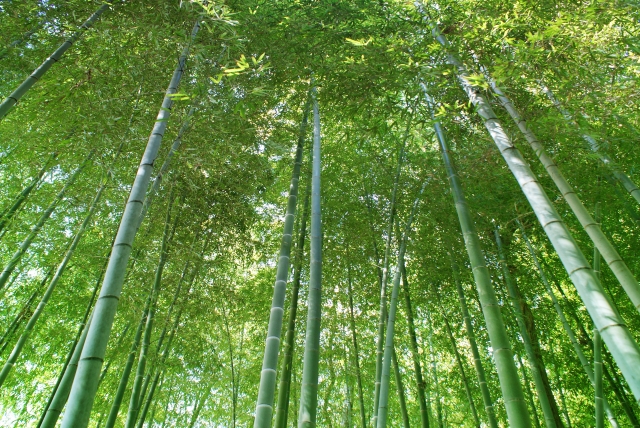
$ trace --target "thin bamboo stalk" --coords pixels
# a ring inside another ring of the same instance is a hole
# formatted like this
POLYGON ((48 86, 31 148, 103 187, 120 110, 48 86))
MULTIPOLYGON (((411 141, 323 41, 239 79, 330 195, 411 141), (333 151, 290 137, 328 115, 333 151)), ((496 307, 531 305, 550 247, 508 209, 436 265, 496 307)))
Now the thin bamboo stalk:
POLYGON ((298 428, 312 428, 316 426, 319 357, 321 310, 322 257, 321 191, 321 136, 320 119, 315 86, 311 92, 314 121, 312 171, 310 259, 309 290, 308 301, 308 312, 304 353, 302 380, 298 418, 298 428))
POLYGON ((553 395, 548 394, 542 372, 543 368, 539 362, 539 356, 536 354, 532 338, 527 328, 524 310, 529 309, 514 279, 511 275, 507 262, 498 227, 496 226, 494 233, 498 249, 499 259, 505 281, 524 346, 537 395, 543 414, 547 428, 551 427, 562 426, 561 422, 558 424, 559 415, 553 395))
POLYGON ((68 190, 75 182, 80 174, 84 169, 92 158, 95 152, 93 149, 85 159, 69 178, 63 187, 58 193, 54 199, 45 210, 22 243, 5 266, 0 274, 0 290, 4 287, 21 259, 37 236, 42 228, 58 205, 62 201, 68 190))
POLYGON ((377 423, 376 428, 385 428, 387 423, 390 373, 394 346, 395 323, 400 286, 401 276, 401 271, 408 241, 408 237, 412 227, 413 219, 417 211, 420 199, 428 182, 425 182, 413 204, 412 210, 405 226, 398 254, 398 260, 394 277, 391 298, 389 306, 385 339, 385 350, 382 370, 377 423))
POLYGON ((267 428, 271 427, 275 391, 278 357, 284 313, 284 303, 286 295, 286 286, 289 273, 292 237, 298 197, 299 180, 303 154, 303 148, 309 112, 309 101, 305 107, 301 124, 292 174, 284 225, 276 271, 276 277, 268 326, 255 414, 254 428, 267 428))
POLYGON ((616 249, 602 231, 598 221, 594 219, 583 204, 575 191, 562 174, 554 160, 547 154, 543 146, 528 126, 526 121, 522 117, 502 90, 489 78, 489 82, 501 103, 513 119, 546 170, 596 247, 600 251, 608 265, 618 280, 636 308, 640 312, 640 285, 616 249))
MULTIPOLYGON (((428 411, 426 403, 425 387, 425 383, 422 372, 422 368, 420 362, 420 355, 417 341, 415 325, 409 287, 404 260, 403 260, 401 268, 403 291, 405 299, 408 329, 410 340, 412 357, 413 361, 418 395, 418 399, 420 407, 421 425, 422 428, 429 428, 429 420, 428 411)), ((471 401, 472 411, 475 419, 478 423, 475 425, 479 426, 479 422, 477 419, 477 414, 471 401)))
POLYGON ((275 425, 276 428, 287 428, 287 423, 290 398, 291 380, 295 340, 295 326, 297 314, 301 275, 301 271, 302 261, 307 230, 307 218, 309 214, 310 199, 311 193, 311 180, 308 176, 301 222, 299 232, 294 262, 294 275, 291 300, 287 330, 285 341, 284 354, 281 378, 278 390, 278 398, 276 410, 275 425))
POLYGON ((461 84, 499 150, 530 204, 544 230, 558 254, 603 339, 621 370, 636 398, 640 401, 640 348, 632 336, 625 323, 611 301, 570 232, 564 223, 542 187, 517 148, 513 145, 487 99, 470 83, 472 80, 464 64, 454 55, 448 51, 450 47, 447 40, 437 26, 430 22, 434 37, 446 49, 448 62, 455 67, 461 84))
POLYGON ((386 242, 382 270, 380 293, 380 306, 378 324, 378 329, 376 355, 376 368, 374 392, 374 401, 372 422, 372 426, 376 427, 379 414, 379 402, 383 362, 385 330, 387 322, 387 286, 389 274, 389 268, 391 247, 391 243, 393 235, 393 227, 396 209, 396 202, 399 180, 405 155, 405 147, 410 134, 409 134, 413 117, 412 113, 408 120, 405 128, 404 135, 398 157, 390 204, 390 210, 386 233, 386 242))
MULTIPOLYGON (((171 80, 142 158, 122 217, 105 277, 95 311, 95 321, 90 328, 69 399, 67 407, 62 423, 62 428, 85 428, 88 424, 107 345, 123 284, 127 266, 137 228, 145 194, 148 188, 154 163, 161 145, 173 102, 170 96, 176 92, 183 73, 187 56, 189 52, 189 46, 185 46, 171 80)), ((189 43, 193 43, 200 27, 199 20, 194 25, 189 43)))
MULTIPOLYGON (((602 163, 610 169, 613 175, 622 185, 629 194, 640 204, 640 190, 634 182, 629 177, 629 176, 617 168, 615 164, 608 155, 600 150, 600 144, 590 134, 586 133, 582 133, 582 137, 587 143, 590 149, 597 154, 602 163)), ((579 125, 568 111, 558 100, 550 89, 539 81, 542 90, 552 103, 560 112, 567 122, 580 129, 579 125)))
MULTIPOLYGON (((551 299, 555 309, 574 349, 592 385, 595 385, 595 379, 593 370, 574 334, 573 330, 568 322, 560 305, 540 264, 538 259, 521 222, 517 220, 519 226, 525 243, 537 269, 548 295, 551 299)), ((615 415, 609 405, 605 397, 603 397, 605 411, 610 424, 615 428, 619 426, 615 415)))
POLYGON ((93 15, 82 24, 79 29, 70 37, 63 42, 53 54, 49 57, 20 85, 0 104, 0 122, 8 113, 37 81, 41 79, 46 72, 51 68, 53 64, 59 61, 67 50, 87 31, 110 6, 110 0, 95 11, 93 15))

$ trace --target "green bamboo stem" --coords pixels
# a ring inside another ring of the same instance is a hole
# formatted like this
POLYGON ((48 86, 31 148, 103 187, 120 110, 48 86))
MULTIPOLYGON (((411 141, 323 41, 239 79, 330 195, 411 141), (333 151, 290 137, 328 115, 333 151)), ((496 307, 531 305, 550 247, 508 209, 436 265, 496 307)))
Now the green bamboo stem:
POLYGON ((4 210, 2 214, 0 214, 0 232, 2 232, 18 211, 31 192, 40 184, 45 173, 48 169, 51 161, 56 159, 58 154, 54 152, 32 180, 30 184, 24 188, 16 198, 11 206, 4 210))
MULTIPOLYGON (((514 146, 486 98, 470 82, 470 76, 465 66, 455 55, 447 53, 448 61, 456 68, 461 85, 484 122, 485 126, 513 174, 560 258, 609 350, 616 361, 636 398, 640 400, 640 349, 589 264, 581 250, 542 187, 517 148, 514 146)), ((432 25, 434 37, 448 50, 450 46, 436 25, 432 25)))
POLYGON ((65 374, 61 379, 52 400, 47 409, 41 424, 40 425, 41 428, 54 428, 67 400, 71 387, 83 347, 86 341, 87 334, 89 329, 88 327, 92 321, 93 315, 91 315, 74 350, 73 354, 65 370, 65 374))
MULTIPOLYGON (((149 392, 137 424, 137 428, 142 428, 151 403, 153 402, 153 398, 159 383, 161 377, 164 373, 164 368, 168 357, 172 348, 171 346, 176 332, 178 328, 182 312, 180 308, 172 327, 167 340, 167 343, 163 351, 160 355, 160 359, 159 366, 156 370, 149 392)), ((162 346, 160 342, 158 346, 162 346)))
MULTIPOLYGON (((456 360, 456 363, 464 385, 467 398, 474 422, 474 425, 479 428, 481 425, 473 399, 473 395, 471 389, 470 384, 465 372, 463 363, 458 348, 456 340, 453 335, 450 323, 447 317, 443 310, 442 315, 449 340, 453 349, 456 360)), ((440 297, 438 300, 441 301, 440 297)))
MULTIPOLYGON (((422 428, 429 428, 429 421, 428 410, 426 402, 425 387, 425 383, 422 372, 419 349, 416 336, 416 332, 410 293, 410 288, 407 278, 405 264, 403 259, 401 268, 403 291, 405 299, 408 329, 410 340, 412 357, 413 361, 418 395, 418 399, 420 407, 421 425, 422 428)), ((472 412, 477 423, 476 425, 479 426, 479 422, 472 401, 472 412)), ((468 385, 464 385, 468 388, 468 385)))
POLYGON ((303 148, 307 125, 310 105, 306 103, 300 128, 289 193, 285 217, 284 227, 276 271, 276 278, 273 295, 262 367, 254 421, 254 428, 270 428, 272 420, 279 348, 284 314, 284 303, 286 295, 286 286, 289 272, 292 237, 298 197, 299 180, 303 154, 303 148))
MULTIPOLYGON (((517 220, 518 225, 521 231, 523 238, 540 276, 546 291, 551 299, 555 309, 574 349, 592 385, 595 385, 595 379, 593 370, 580 345, 577 340, 572 328, 567 320, 546 276, 540 265, 539 261, 523 227, 521 222, 517 220)), ((603 397, 604 406, 607 417, 612 427, 616 428, 619 426, 615 415, 609 405, 605 397, 603 397)))
MULTIPOLYGON (((69 369, 69 365, 78 346, 82 347, 84 342, 79 346, 80 339, 87 326, 88 320, 91 313, 97 292, 106 268, 106 261, 96 281, 90 300, 86 307, 84 316, 78 326, 78 330, 76 336, 69 349, 67 356, 46 404, 41 414, 40 418, 36 427, 41 428, 43 422, 46 416, 52 402, 56 399, 56 395, 60 394, 64 395, 64 403, 60 409, 66 404, 69 390, 62 392, 59 388, 65 377, 70 378, 71 383, 77 367, 77 363, 69 369)), ((57 420, 59 413, 55 417, 54 424, 57 420)))
MULTIPOLYGON (((640 190, 634 182, 630 179, 628 175, 618 169, 615 164, 607 154, 600 151, 600 145, 591 135, 586 132, 582 134, 582 138, 586 141, 590 149, 597 154, 602 163, 610 169, 613 175, 622 185, 629 194, 640 204, 640 190)), ((541 82, 539 82, 542 90, 552 103, 560 112, 567 122, 580 129, 580 125, 575 120, 572 116, 557 99, 549 88, 541 82)))
POLYGON ((562 410, 565 420, 567 427, 568 428, 572 428, 571 419, 570 419, 565 399, 564 393, 561 382, 558 382, 558 391, 559 393, 562 406, 562 410))
POLYGON ((394 219, 396 210, 396 202, 399 180, 404 160, 405 149, 411 127, 411 123, 413 119, 413 113, 409 118, 406 125, 403 140, 400 148, 392 192, 390 206, 390 210, 386 234, 386 242, 382 270, 380 289, 380 306, 378 322, 378 329, 376 355, 376 368, 374 392, 374 401, 372 422, 372 426, 376 428, 379 414, 379 402, 383 361, 385 330, 387 322, 387 286, 389 274, 389 268, 394 219))
POLYGON ((315 87, 312 88, 311 95, 314 121, 313 142, 312 173, 310 248, 310 265, 307 320, 300 399, 300 405, 298 415, 298 428, 312 428, 316 427, 319 352, 321 311, 322 255, 321 193, 321 136, 320 119, 315 87))
POLYGON ((362 379, 359 358, 359 348, 357 338, 355 319, 354 311, 353 294, 352 282, 350 264, 348 267, 348 278, 347 276, 349 299, 349 305, 350 327, 352 338, 354 361, 358 391, 359 405, 359 409, 362 427, 360 428, 367 428, 367 423, 365 410, 364 399, 362 384, 362 379))
POLYGON ((57 269, 37 307, 28 322, 22 334, 15 345, 12 352, 0 372, 0 387, 1 387, 15 364, 32 332, 35 325, 54 291, 74 253, 76 248, 93 217, 106 185, 106 178, 99 189, 91 204, 83 222, 76 233, 63 259, 57 269))
POLYGON ((148 210, 152 203, 154 198, 159 192, 164 176, 169 169, 172 160, 175 154, 181 146, 183 136, 189 128, 191 119, 195 111, 195 108, 192 104, 180 128, 178 133, 171 146, 160 169, 158 171, 150 186, 150 190, 146 196, 144 202, 140 215, 138 228, 139 228, 145 217, 148 210))
POLYGON ((197 397, 196 402, 193 413, 188 426, 190 428, 194 428, 196 422, 203 407, 206 400, 210 394, 211 386, 207 383, 200 397, 197 397))
POLYGON ((485 373, 475 337, 473 326, 459 275, 459 269, 452 252, 449 253, 451 264, 452 272, 458 295, 459 303, 463 317, 467 338, 470 344, 476 373, 488 422, 491 428, 497 428, 498 426, 492 399, 488 387, 485 373))
POLYGON ((172 226, 171 216, 173 205, 175 201, 172 190, 169 200, 162 238, 159 261, 156 269, 153 287, 151 294, 151 301, 143 335, 142 345, 140 351, 127 417, 125 424, 125 428, 133 428, 137 420, 143 395, 142 389, 146 364, 148 358, 151 336, 153 328, 154 318, 157 302, 161 288, 163 272, 167 261, 169 244, 174 232, 178 217, 176 216, 172 226))
POLYGON ((138 350, 151 303, 151 292, 146 300, 146 301, 131 347, 125 364, 123 370, 112 404, 110 411, 105 424, 105 428, 114 428, 116 421, 126 388, 133 366, 137 350, 138 350))
POLYGON ((594 367, 595 411, 596 428, 604 428, 604 407, 603 396, 602 359, 602 343, 600 335, 596 327, 594 329, 594 334, 593 338, 594 348, 594 367))
POLYGON ((236 428, 237 418, 237 409, 238 387, 236 379, 236 373, 235 369, 233 347, 231 335, 229 326, 228 318, 225 307, 223 302, 221 305, 223 316, 224 324, 226 332, 230 366, 231 382, 232 395, 231 428, 236 428))
POLYGON ((63 187, 58 193, 54 199, 45 210, 22 243, 5 266, 0 274, 0 290, 3 289, 16 267, 44 225, 60 202, 61 202, 69 188, 74 184, 80 174, 88 164, 95 152, 93 149, 85 159, 69 178, 63 187))
MULTIPOLYGON (((594 356, 593 360, 594 368, 595 414, 596 428, 604 428, 603 376, 602 349, 602 340, 599 332, 596 327, 593 330, 593 352, 594 356)), ((597 247, 594 247, 593 266, 594 271, 599 279, 601 276, 601 256, 597 247)), ((600 204, 596 202, 595 211, 595 219, 599 224, 600 220, 600 204)))
POLYGON ((427 339, 429 346, 430 363, 431 375, 433 380, 434 386, 433 390, 435 395, 436 411, 436 420, 438 424, 438 428, 444 428, 442 400, 440 393, 440 388, 438 376, 437 365, 435 355, 435 349, 433 345, 433 326, 429 311, 426 312, 427 334, 427 339))
POLYGON ((543 368, 539 361, 539 357, 535 352, 532 338, 527 328, 524 309, 528 307, 514 279, 511 275, 507 262, 498 227, 496 226, 494 233, 498 249, 499 260, 504 278, 514 311, 526 353, 529 366, 533 378, 536 391, 545 422, 546 428, 553 427, 562 426, 559 416, 558 410, 553 395, 549 395, 542 372, 543 368))
MULTIPOLYGON (((142 427, 151 403, 152 398, 159 381, 163 368, 164 362, 166 359, 165 353, 167 353, 178 325, 182 311, 180 306, 175 321, 170 329, 166 323, 157 341, 155 355, 160 356, 160 362, 159 367, 155 367, 151 370, 148 370, 143 382, 140 397, 147 397, 144 401, 144 405, 137 424, 138 427, 142 427), (167 331, 169 331, 169 338, 167 344, 163 352, 163 346, 167 331), (147 396, 147 391, 151 384, 151 388, 147 396)), ((186 263, 177 285, 173 298, 166 315, 168 321, 171 319, 171 315, 175 306, 181 291, 187 271, 189 270, 190 260, 189 259, 186 263)), ((200 234, 198 232, 194 237, 191 247, 192 249, 200 234)), ((192 283, 188 285, 190 293, 192 283)))
POLYGON ((59 61, 67 50, 88 30, 109 7, 110 3, 109 1, 97 9, 91 17, 85 21, 75 33, 63 42, 53 54, 49 57, 20 85, 0 104, 0 122, 8 113, 37 81, 41 79, 46 72, 51 68, 53 64, 59 61))
POLYGON ((11 323, 0 340, 0 345, 4 345, 0 350, 0 356, 5 348, 5 346, 19 327, 26 314, 28 313, 33 302, 38 295, 40 291, 40 286, 34 291, 18 314, 16 315, 11 323))
POLYGON ((398 392, 398 397, 404 428, 410 428, 410 424, 406 401, 406 397, 401 373, 399 367, 396 351, 394 347, 392 354, 392 361, 396 385, 398 392))
POLYGON ((451 160, 446 140, 440 123, 436 121, 434 125, 437 137, 440 143, 442 155, 452 191, 455 205, 477 288, 489 337, 493 351, 494 358, 509 422, 512 427, 530 427, 531 423, 529 414, 519 380, 510 345, 495 292, 491 283, 489 272, 486 266, 479 239, 458 178, 456 170, 451 160))
MULTIPOLYGON (((173 102, 170 96, 177 91, 190 47, 186 45, 179 59, 143 155, 121 220, 105 277, 95 311, 95 320, 89 331, 67 407, 62 423, 62 428, 85 428, 88 424, 107 345, 124 279, 144 199, 150 181, 154 163, 161 145, 173 102)), ((189 43, 193 43, 200 27, 199 20, 194 25, 189 43)))
POLYGON ((309 212, 311 189, 311 180, 308 179, 298 237, 294 262, 294 276, 292 290, 291 303, 285 341, 284 356, 282 366, 282 372, 278 392, 278 398, 276 410, 275 423, 275 428, 287 428, 287 423, 290 398, 291 379, 293 363, 293 357, 295 342, 295 324, 297 317, 297 312, 300 286, 302 261, 307 230, 307 219, 309 212))
POLYGON ((520 354, 516 354, 517 359, 523 376, 526 394, 532 414, 534 425, 536 428, 540 428, 541 426, 540 422, 533 397, 533 392, 530 386, 530 381, 528 376, 520 354))
POLYGON ((618 280, 636 308, 640 312, 640 285, 616 249, 602 231, 600 225, 590 214, 572 187, 564 177, 555 162, 546 152, 543 146, 505 94, 490 78, 489 82, 501 103, 513 119, 525 137, 531 147, 565 199, 596 247, 600 251, 608 265, 618 280))
POLYGON ((376 428, 385 428, 387 422, 388 410, 390 374, 394 345, 395 323, 400 286, 401 276, 401 268, 403 264, 405 254, 409 235, 415 215, 417 211, 420 199, 428 182, 425 182, 413 204, 412 210, 405 226, 398 254, 398 259, 395 272, 387 319, 387 323, 385 339, 385 349, 381 377, 381 381, 378 410, 378 415, 376 428))

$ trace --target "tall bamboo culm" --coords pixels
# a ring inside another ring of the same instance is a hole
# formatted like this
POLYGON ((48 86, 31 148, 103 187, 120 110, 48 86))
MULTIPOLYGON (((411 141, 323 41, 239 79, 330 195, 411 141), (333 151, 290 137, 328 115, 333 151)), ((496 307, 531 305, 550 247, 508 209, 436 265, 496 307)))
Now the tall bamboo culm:
MULTIPOLYGON (((138 225, 144 199, 151 177, 154 162, 158 154, 173 104, 171 97, 176 92, 183 72, 190 45, 183 49, 165 96, 140 163, 118 230, 100 294, 94 313, 94 319, 89 330, 67 406, 62 422, 63 428, 84 428, 88 424, 107 345, 123 284, 127 266, 138 225)), ((193 43, 200 27, 199 19, 194 26, 191 34, 190 43, 193 43)))
MULTIPOLYGON (((591 383, 595 386, 595 379, 593 369, 590 363, 586 357, 574 333, 572 328, 568 322, 560 305, 543 270, 535 253, 535 251, 529 240, 523 225, 518 219, 517 222, 519 229, 520 227, 521 234, 542 281, 546 291, 551 300, 563 326, 576 353, 591 383)), ((612 427, 617 428, 619 425, 615 416, 606 399, 603 397, 605 411, 612 427)))
POLYGON ((275 282, 262 367, 254 423, 254 428, 270 428, 272 420, 279 347, 284 314, 284 304, 286 293, 286 285, 289 273, 292 238, 298 195, 300 173, 303 155, 304 138, 306 131, 309 109, 309 101, 304 108, 303 118, 301 123, 285 216, 284 229, 281 242, 275 282))
POLYGON ((603 233, 599 224, 591 215, 582 202, 575 191, 562 174, 554 160, 547 154, 543 146, 526 122, 502 90, 490 77, 488 81, 502 104, 514 121, 563 196, 581 224, 601 254, 638 311, 640 311, 640 285, 622 258, 607 237, 603 233))
POLYGON ((406 251, 408 236, 411 230, 412 223, 418 208, 419 202, 427 183, 425 182, 413 204, 412 210, 404 230, 398 254, 398 259, 394 279, 387 320, 387 324, 385 338, 385 350, 383 360, 377 422, 376 428, 385 428, 387 423, 390 382, 390 374, 393 355, 395 351, 394 345, 395 323, 400 287, 402 266, 404 265, 404 256, 406 251))
POLYGON ((434 37, 447 51, 447 57, 450 64, 455 67, 460 83, 483 121, 485 126, 519 185, 555 249, 603 339, 627 381, 637 400, 640 400, 640 349, 628 329, 579 247, 542 187, 517 148, 514 146, 486 98, 470 82, 469 72, 457 56, 449 52, 450 46, 435 23, 429 22, 434 37))
POLYGON ((529 428, 531 424, 530 416, 525 401, 507 334, 500 309, 485 262, 478 236, 472 219, 454 166, 451 161, 448 146, 442 129, 439 122, 435 122, 436 135, 440 143, 442 155, 452 191, 460 224, 471 265, 491 345, 509 422, 512 427, 520 427, 529 428))
POLYGON ((393 229, 396 207, 396 201, 400 175, 402 170, 404 159, 405 148, 411 126, 413 114, 407 122, 401 147, 399 152, 393 188, 391 198, 390 211, 387 225, 385 250, 382 268, 382 273, 380 281, 380 306, 378 318, 378 329, 376 349, 376 369, 374 391, 374 401, 372 422, 372 426, 377 426, 379 410, 379 401, 381 382, 383 360, 385 331, 387 319, 387 286, 389 274, 389 269, 391 245, 393 234, 393 229))
POLYGON ((35 325, 38 320, 61 278, 83 235, 93 217, 106 185, 106 179, 104 179, 102 184, 92 202, 83 222, 76 233, 63 259, 57 269, 37 307, 28 322, 23 333, 20 337, 15 345, 11 354, 0 372, 0 387, 2 386, 21 353, 23 348, 32 332, 35 325))
POLYGON ((553 396, 550 396, 546 390, 542 371, 543 369, 538 363, 538 359, 535 352, 531 337, 526 326, 525 316, 523 309, 527 306, 514 279, 510 273, 498 227, 496 226, 494 233, 498 249, 499 260, 509 295, 527 356, 528 364, 533 378, 536 391, 545 421, 546 428, 561 426, 563 425, 559 419, 559 413, 553 396))
POLYGON ((51 67, 55 63, 59 61, 67 50, 75 43, 84 32, 88 30, 109 7, 110 3, 109 1, 97 9, 92 16, 83 23, 78 31, 62 43, 60 47, 48 58, 20 85, 0 104, 0 121, 6 116, 11 109, 27 92, 51 67))
POLYGON ((294 274, 290 308, 282 367, 281 379, 279 384, 275 423, 275 428, 287 428, 287 424, 290 401, 291 377, 293 369, 293 358, 295 342, 295 334, 301 275, 301 269, 307 230, 307 219, 309 212, 311 188, 310 169, 309 171, 303 209, 300 224, 298 240, 296 247, 294 274))
POLYGON ((310 267, 308 301, 308 311, 305 342, 300 403, 298 418, 298 428, 312 428, 316 426, 320 332, 321 312, 322 255, 321 195, 321 130, 316 87, 312 88, 311 95, 313 110, 314 127, 313 136, 312 178, 311 205, 310 246, 310 267))

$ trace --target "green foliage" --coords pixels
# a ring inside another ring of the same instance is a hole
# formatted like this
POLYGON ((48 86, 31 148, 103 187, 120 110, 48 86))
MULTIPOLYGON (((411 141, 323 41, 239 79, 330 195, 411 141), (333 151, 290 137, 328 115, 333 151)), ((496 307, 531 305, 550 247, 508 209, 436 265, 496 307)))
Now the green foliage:
MULTIPOLYGON (((3 365, 36 305, 24 306, 34 294, 41 299, 45 275, 59 264, 107 174, 111 176, 98 209, 0 393, 0 426, 35 426, 61 368, 109 252, 134 175, 173 68, 196 18, 204 25, 192 49, 155 169, 162 163, 192 103, 196 112, 137 236, 106 355, 109 368, 99 388, 92 412, 92 426, 106 419, 136 330, 125 326, 137 326, 156 268, 170 186, 185 197, 175 204, 181 213, 167 257, 147 366, 164 372, 146 420, 158 426, 190 426, 198 403, 201 407, 193 426, 252 426, 278 251, 298 131, 312 71, 317 85, 322 123, 323 310, 320 346, 318 427, 359 426, 358 393, 349 314, 348 271, 352 279, 355 323, 366 416, 372 417, 379 297, 378 268, 384 247, 398 152, 408 111, 416 107, 397 193, 397 216, 403 225, 423 182, 429 179, 407 246, 406 260, 420 357, 429 398, 430 421, 436 424, 438 399, 446 427, 475 425, 442 316, 447 315, 481 421, 487 421, 450 269, 449 242, 460 265, 462 281, 497 418, 504 425, 506 414, 485 326, 428 111, 421 101, 419 81, 426 82, 434 99, 436 116, 447 132, 514 352, 526 359, 493 242, 493 223, 500 224, 510 270, 532 311, 554 398, 576 426, 592 426, 594 393, 557 316, 513 219, 519 215, 587 358, 591 359, 591 319, 521 192, 462 91, 438 44, 411 1, 232 0, 219 2, 157 0, 114 2, 101 18, 29 92, 0 124, 0 212, 8 208, 49 160, 44 176, 0 234, 0 263, 4 266, 65 182, 93 148, 97 153, 41 230, 0 295, 0 361, 3 365), (164 367, 154 348, 164 327, 174 323, 178 309, 182 314, 164 367), (193 289, 183 288, 171 315, 167 312, 186 263, 195 278, 193 289), (13 333, 4 337, 5 329, 26 313, 13 333), (438 391, 428 362, 436 361, 438 391), (124 151, 108 172, 119 144, 124 151)), ((619 169, 639 183, 640 11, 633 1, 460 1, 425 5, 472 72, 473 85, 485 94, 490 92, 480 64, 499 82, 587 207, 602 204, 602 228, 634 274, 640 273, 639 208, 580 138, 590 132, 619 169), (582 128, 569 126, 539 89, 538 78, 551 88, 582 128)), ((11 0, 0 3, 0 95, 4 99, 98 7, 98 3, 75 0, 38 2, 11 0)), ((590 253, 593 245, 511 120, 493 98, 494 107, 583 251, 590 253)), ((404 305, 398 305, 394 343, 405 388, 411 426, 420 426, 420 413, 404 305)), ((307 302, 300 299, 288 421, 297 420, 307 302)), ((601 280, 636 340, 640 339, 640 316, 606 266, 601 280)), ((605 346, 602 361, 637 414, 639 408, 605 346)), ((622 426, 631 426, 618 394, 605 377, 603 392, 622 426)), ((391 378, 388 426, 402 426, 398 397, 391 378)), ((307 296, 309 268, 303 262, 301 296, 307 296)), ((393 234, 391 265, 395 265, 400 242, 393 234)), ((541 413, 534 395, 532 412, 541 413)), ((123 400, 130 399, 131 382, 123 400)))

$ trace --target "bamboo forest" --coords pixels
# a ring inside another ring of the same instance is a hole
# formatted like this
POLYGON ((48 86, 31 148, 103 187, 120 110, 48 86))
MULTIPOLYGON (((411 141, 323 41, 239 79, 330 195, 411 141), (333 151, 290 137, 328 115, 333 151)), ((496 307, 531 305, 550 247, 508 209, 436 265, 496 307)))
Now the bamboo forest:
POLYGON ((640 427, 640 2, 629 0, 0 0, 0 427, 127 428, 166 427, 263 428, 640 427))

